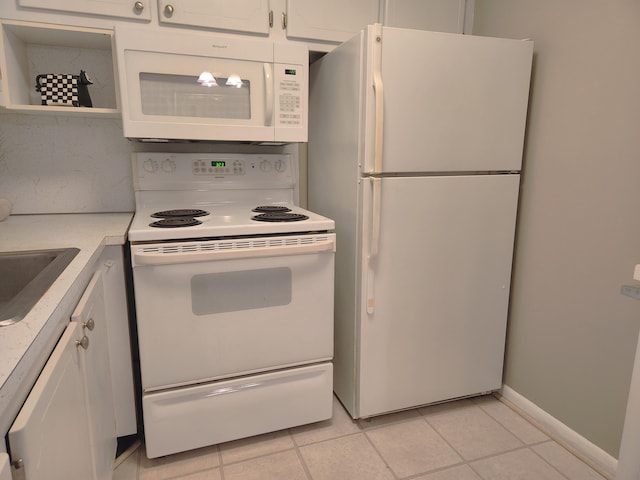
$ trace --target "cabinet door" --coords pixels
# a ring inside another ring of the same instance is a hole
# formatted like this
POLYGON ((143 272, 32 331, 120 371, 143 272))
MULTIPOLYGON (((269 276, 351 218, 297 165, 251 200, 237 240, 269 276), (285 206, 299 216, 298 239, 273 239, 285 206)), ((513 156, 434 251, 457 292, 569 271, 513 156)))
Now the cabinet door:
POLYGON ((71 323, 67 327, 39 377, 10 430, 8 436, 10 454, 13 462, 21 460, 26 478, 30 480, 49 480, 94 479, 85 393, 84 386, 84 374, 81 367, 81 349, 75 344, 82 336, 82 327, 76 323, 71 323))
POLYGON ((385 5, 384 26, 455 33, 463 33, 465 21, 466 0, 386 0, 385 5))
POLYGON ((287 12, 286 30, 288 38, 299 38, 340 43, 346 41, 367 25, 378 21, 379 4, 378 0, 326 0, 322 1, 312 0, 287 0, 286 5, 287 12))
POLYGON ((234 31, 255 33, 269 35, 269 0, 236 0, 232 1, 224 0, 158 0, 159 22, 164 23, 197 26, 234 31))
POLYGON ((85 382, 89 423, 89 431, 92 456, 95 468, 97 480, 110 479, 112 471, 116 448, 116 435, 114 403, 110 370, 107 330, 107 323, 102 273, 97 271, 92 278, 71 317, 72 322, 80 325, 84 334, 88 339, 88 347, 82 350, 80 359, 81 365, 86 377, 85 382))
POLYGON ((10 469, 9 458, 7 454, 3 452, 0 452, 0 480, 12 480, 12 477, 10 469))
POLYGON ((106 246, 99 262, 104 288, 105 304, 108 326, 107 325, 109 347, 110 371, 112 383, 117 437, 131 435, 137 433, 137 423, 132 362, 125 280, 123 253, 122 246, 118 245, 106 246))
POLYGON ((18 0, 18 5, 22 7, 28 7, 93 15, 101 15, 137 19, 150 21, 151 17, 151 13, 148 4, 151 0, 18 0))

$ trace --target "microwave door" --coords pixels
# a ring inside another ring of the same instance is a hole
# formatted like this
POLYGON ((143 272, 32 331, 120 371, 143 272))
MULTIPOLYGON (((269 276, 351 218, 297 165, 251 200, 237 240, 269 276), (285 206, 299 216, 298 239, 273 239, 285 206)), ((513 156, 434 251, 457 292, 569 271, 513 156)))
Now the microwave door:
POLYGON ((125 136, 132 138, 206 139, 214 135, 223 140, 273 140, 274 90, 273 65, 268 62, 248 61, 130 51, 127 56, 127 83, 128 97, 127 114, 123 125, 125 136))
POLYGON ((308 46, 243 38, 219 37, 203 32, 147 32, 142 29, 120 25, 116 27, 115 43, 124 135, 129 138, 143 140, 186 140, 268 142, 282 143, 307 141, 308 71, 308 46))

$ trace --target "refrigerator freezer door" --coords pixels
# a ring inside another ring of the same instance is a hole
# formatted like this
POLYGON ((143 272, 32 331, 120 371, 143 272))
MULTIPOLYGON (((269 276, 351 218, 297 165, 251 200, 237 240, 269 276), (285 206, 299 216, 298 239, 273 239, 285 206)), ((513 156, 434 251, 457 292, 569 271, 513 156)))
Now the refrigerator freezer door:
MULTIPOLYGON (((360 370, 358 404, 352 416, 363 417, 498 389, 501 382, 519 179, 519 175, 477 175, 473 176, 449 176, 384 178, 380 180, 380 221, 377 253, 363 255, 359 366, 360 370)), ((372 227, 373 181, 364 180, 363 197, 365 217, 363 232, 365 252, 369 252, 375 237, 372 227)))
MULTIPOLYGON (((382 27, 381 43, 377 41, 375 25, 368 29, 368 52, 376 52, 376 45, 381 45, 381 58, 379 62, 369 53, 366 110, 366 138, 373 142, 376 120, 375 64, 381 63, 381 76, 384 89, 384 108, 383 163, 378 172, 455 172, 520 170, 528 100, 533 42, 382 27)), ((368 153, 364 171, 375 172, 373 153, 368 153)))

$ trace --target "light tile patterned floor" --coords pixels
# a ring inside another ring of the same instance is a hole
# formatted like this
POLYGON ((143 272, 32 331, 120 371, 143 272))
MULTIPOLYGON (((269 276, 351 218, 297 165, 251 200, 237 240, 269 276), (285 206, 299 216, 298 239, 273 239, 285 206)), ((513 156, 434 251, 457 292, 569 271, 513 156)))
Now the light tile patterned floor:
POLYGON ((401 479, 420 480, 605 480, 602 476, 564 449, 493 396, 484 396, 382 416, 366 421, 353 421, 338 402, 334 402, 334 414, 331 420, 151 460, 146 459, 143 445, 116 469, 113 480, 397 480, 401 479))

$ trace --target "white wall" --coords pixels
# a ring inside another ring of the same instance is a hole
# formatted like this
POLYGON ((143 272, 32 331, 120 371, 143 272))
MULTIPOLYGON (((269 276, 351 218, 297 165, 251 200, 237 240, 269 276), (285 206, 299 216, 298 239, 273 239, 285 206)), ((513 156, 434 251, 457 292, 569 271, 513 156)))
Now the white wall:
MULTIPOLYGON (((0 109, 0 198, 8 198, 13 204, 13 214, 60 213, 134 212, 134 199, 131 160, 133 151, 252 153, 258 152, 289 153, 299 156, 299 178, 306 179, 306 145, 302 144, 299 150, 296 144, 281 146, 257 146, 242 144, 190 143, 154 144, 128 141, 123 135, 121 119, 110 119, 34 114, 14 114, 0 109)), ((306 206, 306 181, 299 184, 299 202, 301 206, 306 206)))
POLYGON ((532 38, 535 43, 534 69, 526 145, 504 383, 613 456, 617 457, 640 319, 640 303, 619 295, 620 284, 630 283, 634 265, 640 262, 640 58, 640 3, 636 0, 475 0, 474 34, 516 38, 532 38))
POLYGON ((14 214, 43 213, 130 212, 134 210, 131 169, 131 144, 123 137, 121 120, 47 115, 25 115, 0 112, 0 196, 11 199, 14 214))

